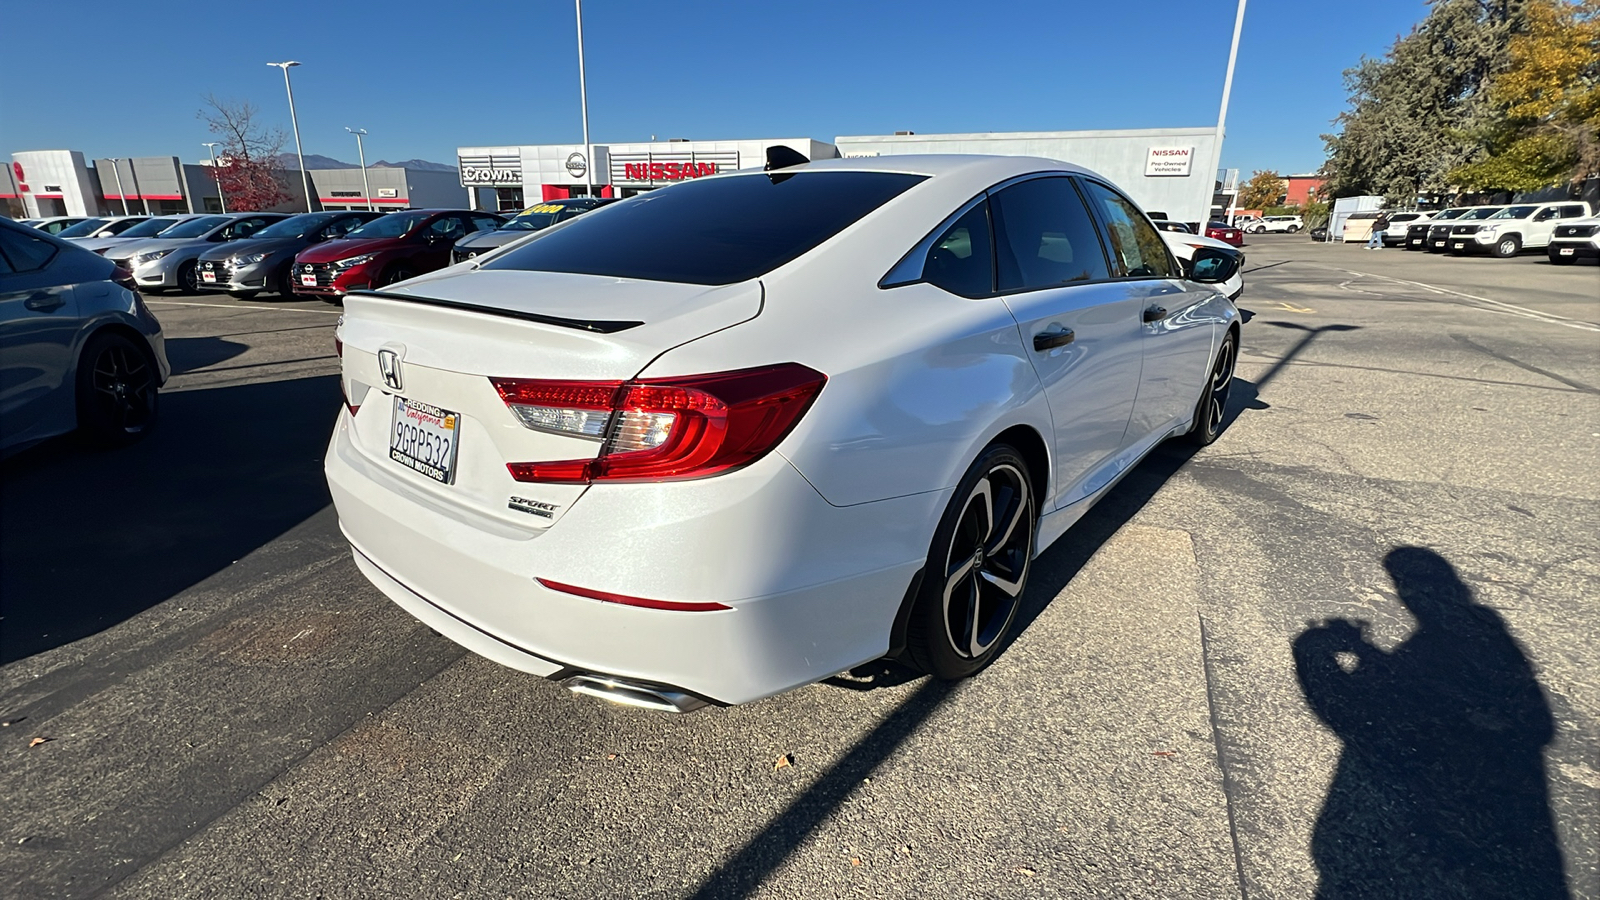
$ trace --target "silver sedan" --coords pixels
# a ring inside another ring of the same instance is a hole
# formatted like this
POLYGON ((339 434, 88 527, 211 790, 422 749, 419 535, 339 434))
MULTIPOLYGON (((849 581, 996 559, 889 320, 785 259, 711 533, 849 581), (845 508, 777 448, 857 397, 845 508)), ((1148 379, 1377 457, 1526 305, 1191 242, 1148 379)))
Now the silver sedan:
POLYGON ((102 257, 44 233, 0 219, 0 454, 6 454, 41 440, 77 429, 97 445, 120 446, 140 439, 156 420, 158 390, 170 374, 161 326, 144 303, 129 272, 102 257))
POLYGON ((105 256, 133 270, 135 280, 141 289, 159 291, 175 288, 198 294, 201 290, 197 264, 201 254, 221 243, 250 237, 270 224, 289 217, 281 213, 239 213, 227 215, 204 216, 177 224, 161 233, 158 237, 108 250, 105 256))

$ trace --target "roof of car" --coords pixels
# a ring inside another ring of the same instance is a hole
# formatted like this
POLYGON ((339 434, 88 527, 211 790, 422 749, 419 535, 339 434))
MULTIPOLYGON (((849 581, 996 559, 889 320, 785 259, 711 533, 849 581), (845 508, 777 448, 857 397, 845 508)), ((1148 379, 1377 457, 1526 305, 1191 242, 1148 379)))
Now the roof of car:
MULTIPOLYGON (((1037 170, 1057 170, 1096 176, 1091 170, 1058 160, 1036 157, 990 155, 986 154, 897 154, 878 157, 858 157, 815 160, 805 164, 785 168, 777 171, 784 174, 808 171, 862 171, 916 174, 938 176, 969 169, 990 168, 1014 168, 1020 171, 1037 170)), ((750 169, 742 169, 733 174, 746 175, 755 173, 750 169)))

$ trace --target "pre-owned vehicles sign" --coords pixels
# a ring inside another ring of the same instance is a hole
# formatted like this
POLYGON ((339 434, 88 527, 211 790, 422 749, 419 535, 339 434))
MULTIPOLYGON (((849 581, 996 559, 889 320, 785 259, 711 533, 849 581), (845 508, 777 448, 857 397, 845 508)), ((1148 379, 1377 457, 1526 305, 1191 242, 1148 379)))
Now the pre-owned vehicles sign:
POLYGON ((1192 146, 1186 147, 1153 147, 1149 149, 1145 174, 1148 177, 1180 177, 1190 175, 1194 150, 1192 146))

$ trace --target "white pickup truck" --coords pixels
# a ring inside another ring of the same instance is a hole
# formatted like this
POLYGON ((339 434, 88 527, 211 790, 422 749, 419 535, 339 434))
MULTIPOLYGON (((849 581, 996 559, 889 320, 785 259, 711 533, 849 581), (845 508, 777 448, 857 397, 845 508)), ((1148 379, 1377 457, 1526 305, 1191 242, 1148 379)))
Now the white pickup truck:
POLYGON ((1485 219, 1454 225, 1450 230, 1449 249, 1452 254, 1489 253, 1501 258, 1513 257, 1523 249, 1546 248, 1557 226, 1563 222, 1586 218, 1594 213, 1588 203, 1575 201, 1556 202, 1511 204, 1485 219))

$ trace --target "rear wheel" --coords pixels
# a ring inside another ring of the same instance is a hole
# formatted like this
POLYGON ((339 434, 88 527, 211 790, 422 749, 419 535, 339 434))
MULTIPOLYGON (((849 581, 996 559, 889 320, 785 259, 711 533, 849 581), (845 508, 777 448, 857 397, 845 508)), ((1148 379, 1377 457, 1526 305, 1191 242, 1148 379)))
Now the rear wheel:
POLYGON ((125 446, 139 440, 155 423, 158 407, 159 374, 148 350, 122 334, 102 332, 89 340, 80 359, 76 380, 76 394, 79 429, 93 443, 107 447, 125 446))
POLYGON ((1190 441, 1199 446, 1206 446, 1214 442, 1222 433, 1233 377, 1237 346, 1234 334, 1230 331, 1226 336, 1216 357, 1196 409, 1194 425, 1188 435, 1190 441))
POLYGON ((1287 232, 1291 234, 1298 232, 1300 230, 1299 226, 1295 225, 1291 225, 1287 227, 1287 232))
POLYGON ((1016 449, 1000 443, 987 449, 965 474, 934 535, 930 553, 907 628, 907 654, 912 665, 938 678, 950 680, 968 677, 994 660, 1016 617, 1030 567, 1037 523, 1036 505, 1027 463, 1016 449))
POLYGON ((1499 258, 1508 258, 1516 256, 1521 248, 1521 243, 1519 238, 1515 234, 1501 238, 1496 244, 1494 250, 1494 255, 1499 258))

